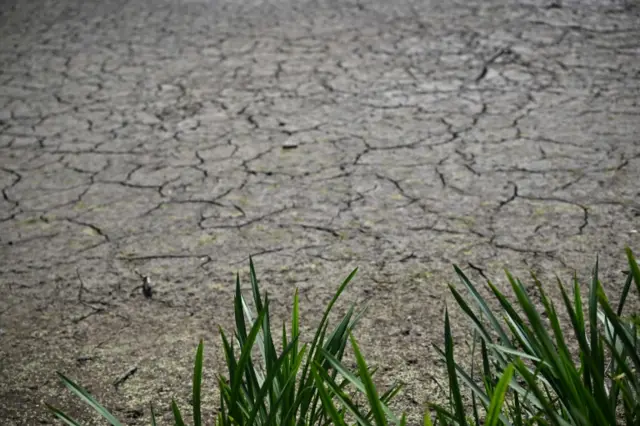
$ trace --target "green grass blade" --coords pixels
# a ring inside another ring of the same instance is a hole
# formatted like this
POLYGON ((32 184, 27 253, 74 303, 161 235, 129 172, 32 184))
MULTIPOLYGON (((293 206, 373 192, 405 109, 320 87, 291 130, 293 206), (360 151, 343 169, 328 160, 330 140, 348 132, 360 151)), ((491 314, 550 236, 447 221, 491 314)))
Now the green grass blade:
POLYGON ((485 426, 495 426, 499 425, 500 419, 500 415, 506 394, 514 372, 514 368, 513 365, 509 365, 502 375, 495 388, 487 414, 485 422, 485 426))
MULTIPOLYGON (((487 407, 490 403, 490 398, 487 393, 483 391, 481 387, 477 383, 462 367, 457 364, 455 366, 459 378, 479 399, 484 407, 487 407)), ((536 397, 532 395, 528 395, 528 391, 513 380, 510 385, 511 389, 521 395, 526 396, 529 403, 537 409, 542 409, 543 405, 538 401, 536 397)), ((446 353, 440 349, 434 346, 436 350, 446 362, 446 353)), ((503 422, 507 423, 507 418, 503 417, 503 422)))
MULTIPOLYGON (((245 371, 246 377, 245 387, 249 400, 255 400, 255 394, 259 388, 264 379, 261 374, 253 368, 251 363, 245 371)), ((244 297, 240 294, 241 305, 242 303, 242 310, 250 324, 255 324, 251 311, 245 301, 244 297)), ((259 348, 261 356, 265 359, 267 357, 262 339, 256 338, 259 348)), ((246 336, 243 342, 238 341, 241 349, 244 346, 247 338, 246 336)), ((264 315, 269 315, 268 310, 264 315)), ((230 375, 229 377, 234 377, 230 375)))
MULTIPOLYGON (((233 344, 229 342, 222 328, 219 328, 219 332, 223 343, 223 351, 225 355, 225 361, 227 365, 229 381, 235 377, 237 368, 237 363, 235 358, 233 344)), ((227 396, 231 399, 230 387, 228 394, 221 393, 221 396, 227 396)))
MULTIPOLYGON (((490 289, 506 313, 507 321, 512 323, 513 326, 515 326, 515 330, 510 327, 510 331, 519 339, 520 344, 524 346, 533 353, 536 352, 535 347, 539 344, 535 341, 530 340, 533 333, 522 318, 516 311, 512 305, 497 287, 489 281, 487 284, 490 289)), ((515 285, 513 279, 507 271, 507 276, 510 280, 512 286, 515 285)), ((506 337, 507 344, 504 346, 512 346, 511 341, 506 337)))
POLYGON ((520 403, 520 396, 516 393, 515 392, 514 399, 514 407, 510 417, 514 419, 515 426, 523 426, 523 408, 520 403))
POLYGON ((233 344, 228 340, 224 331, 220 326, 219 331, 223 345, 223 351, 225 355, 225 361, 227 365, 228 369, 229 377, 233 377, 235 370, 236 365, 235 362, 235 358, 233 344))
POLYGON ((536 340, 534 332, 525 324, 508 315, 505 315, 505 320, 510 331, 522 350, 530 354, 540 355, 541 353, 540 343, 536 340))
MULTIPOLYGON (((240 401, 241 397, 240 390, 242 385, 245 384, 242 379, 243 374, 250 375, 247 371, 251 372, 254 370, 251 364, 251 351, 261 328, 263 320, 269 306, 265 304, 265 308, 260 311, 257 318, 252 327, 246 341, 241 349, 240 357, 237 364, 231 384, 231 401, 240 401)), ((242 405, 234 404, 234 407, 230 407, 233 416, 238 420, 241 416, 237 409, 246 410, 242 405)))
MULTIPOLYGON (((324 355, 333 369, 334 369, 351 384, 355 387, 357 391, 363 394, 366 394, 366 388, 362 381, 344 366, 341 361, 329 353, 325 351, 324 355)), ((393 423, 398 423, 397 416, 389 409, 384 400, 380 398, 383 410, 388 418, 390 418, 393 423)), ((389 394, 394 395, 393 390, 389 394)), ((328 372, 326 374, 333 378, 328 372)))
POLYGON ((377 426, 387 426, 387 421, 377 390, 370 374, 369 369, 357 343, 356 339, 351 334, 350 336, 351 342, 361 379, 365 387, 367 398, 377 426))
POLYGON ((561 355, 566 359, 571 360, 571 354, 564 337, 564 331, 560 323, 555 306, 548 297, 544 290, 542 285, 533 272, 531 275, 534 281, 541 299, 547 318, 553 332, 556 350, 561 351, 561 355))
MULTIPOLYGON (((627 275, 619 301, 616 313, 618 317, 623 316, 624 306, 633 282, 633 275, 630 269, 627 275)), ((626 386, 621 386, 614 380, 611 385, 610 396, 609 400, 611 405, 615 405, 618 399, 620 389, 625 390, 626 386)), ((612 374, 615 376, 619 374, 620 367, 626 366, 626 358, 619 360, 617 356, 614 363, 612 361, 610 371, 616 371, 612 374), (620 362, 623 364, 616 364, 620 362)), ((614 334, 610 347, 611 351, 615 355, 618 350, 617 335, 614 334)), ((638 389, 635 385, 634 389, 638 389)), ((625 409, 625 416, 627 413, 625 409)), ((624 394, 623 397, 627 397, 624 394)))
POLYGON ((73 419, 58 409, 48 404, 45 404, 48 409, 52 412, 52 414, 67 425, 70 426, 81 426, 78 422, 73 419))
MULTIPOLYGON (((282 335, 282 348, 286 348, 289 344, 289 340, 287 334, 286 325, 284 320, 282 323, 282 331, 281 329, 282 335)), ((283 368, 287 371, 289 370, 289 359, 287 358, 283 364, 283 368)))
POLYGON ((400 426, 405 426, 407 425, 407 421, 406 414, 403 414, 400 420, 399 425, 400 426))
POLYGON ((538 385, 535 375, 531 374, 528 367, 520 360, 516 359, 514 362, 514 366, 516 370, 527 385, 528 391, 531 391, 533 397, 541 404, 542 408, 548 419, 550 419, 554 425, 563 426, 571 426, 572 424, 562 418, 554 406, 550 402, 545 394, 538 385))
POLYGON ((499 352, 510 355, 511 356, 534 361, 537 364, 541 364, 547 368, 553 368, 553 365, 549 363, 542 358, 536 355, 521 351, 512 349, 495 344, 491 344, 487 347, 494 349, 499 352))
POLYGON ((454 345, 451 330, 448 309, 445 309, 445 352, 447 371, 449 379, 450 390, 454 404, 455 413, 460 425, 466 425, 466 417, 456 371, 456 364, 454 358, 454 345))
MULTIPOLYGON (((280 425, 291 424, 292 415, 296 410, 295 405, 289 404, 285 398, 286 394, 285 393, 281 393, 272 405, 274 407, 281 407, 281 410, 270 410, 269 414, 266 419, 262 424, 267 425, 276 424, 280 425), (276 414, 280 414, 282 421, 273 423, 275 422, 272 419, 276 418, 276 414)), ((283 385, 283 389, 287 389, 294 383, 296 379, 296 375, 291 375, 288 379, 283 385)))
MULTIPOLYGON (((518 301, 519 307, 523 310, 531 328, 527 332, 529 342, 537 344, 538 350, 543 351, 542 355, 549 355, 554 351, 553 344, 551 337, 544 326, 535 306, 528 295, 526 289, 522 283, 514 278, 507 270, 505 272, 518 301)), ((520 328, 526 330, 523 326, 525 320, 519 320, 517 324, 520 328)))
MULTIPOLYGON (((481 348, 482 370, 482 377, 489 378, 493 377, 490 364, 489 357, 489 353, 487 349, 487 342, 482 338, 480 342, 481 344, 481 348)), ((490 391, 489 386, 493 387, 493 383, 488 383, 487 381, 486 389, 488 393, 490 391)))
POLYGON ((626 351, 620 351, 614 347, 612 343, 608 341, 604 341, 610 350, 612 355, 617 362, 618 368, 612 375, 615 378, 612 380, 614 388, 618 384, 619 380, 614 379, 618 377, 624 378, 624 381, 630 384, 633 389, 640 390, 640 383, 638 383, 638 376, 627 359, 628 359, 626 351))
POLYGON ((311 372, 315 380, 317 390, 321 400, 324 408, 331 419, 334 425, 339 426, 346 426, 343 417, 339 413, 335 406, 324 385, 323 380, 317 371, 315 367, 312 367, 311 372))
MULTIPOLYGON (((336 327, 326 339, 321 351, 317 352, 320 356, 324 350, 340 359, 342 358, 348 340, 349 332, 351 329, 352 318, 354 310, 353 306, 351 306, 348 311, 336 327)), ((326 369, 328 365, 325 360, 323 365, 326 369)))
POLYGON ((401 383, 394 383, 391 387, 391 388, 386 391, 380 396, 380 400, 383 404, 387 405, 396 397, 398 393, 402 390, 403 386, 401 383))
MULTIPOLYGON (((317 360, 318 354, 318 346, 322 345, 328 324, 328 317, 336 302, 346 287, 356 275, 358 270, 356 267, 342 283, 327 306, 324 312, 309 349, 309 354, 304 364, 301 377, 301 385, 303 389, 308 388, 313 389, 313 378, 310 374, 310 370, 311 364, 317 360)), ((300 401, 296 403, 296 407, 300 407, 300 414, 298 424, 305 424, 299 420, 305 419, 306 419, 313 397, 318 395, 313 392, 301 392, 298 394, 300 401)))
POLYGON ((632 361, 636 371, 640 371, 640 356, 634 341, 637 337, 632 336, 628 329, 623 324, 618 316, 613 311, 603 291, 600 289, 598 296, 600 305, 610 323, 616 331, 616 335, 620 340, 632 361))
MULTIPOLYGON (((602 402, 607 400, 608 394, 605 388, 605 382, 601 381, 594 386, 593 393, 590 389, 583 386, 584 382, 584 378, 576 368, 564 337, 564 331, 560 324, 557 313, 553 304, 546 295, 540 283, 534 275, 534 279, 543 303, 548 320, 552 328, 556 344, 556 350, 559 351, 558 358, 561 363, 562 368, 566 371, 566 376, 571 378, 576 389, 576 394, 580 399, 581 402, 591 401, 590 397, 595 397, 594 403, 598 401, 600 402, 588 407, 591 412, 599 411, 610 420, 615 419, 615 412, 613 412, 602 402)), ((568 302, 565 291, 561 289, 567 310, 568 310, 570 317, 575 314, 571 312, 572 306, 568 302)), ((588 359, 586 369, 593 368, 588 359)), ((598 413, 595 417, 599 417, 598 413)))
POLYGON ((176 426, 185 426, 185 424, 182 418, 182 416, 178 406, 175 400, 172 400, 171 407, 174 417, 174 421, 176 426))
POLYGON ((616 312, 618 316, 622 316, 624 308, 625 303, 631 288, 631 284, 633 283, 633 276, 631 272, 629 272, 625 281, 616 312))
POLYGON ((311 391, 312 387, 309 386, 301 381, 297 388, 294 388, 298 372, 307 353, 308 345, 304 344, 299 353, 295 356, 293 365, 291 369, 291 376, 293 379, 289 385, 291 390, 289 397, 290 399, 287 405, 289 409, 281 413, 281 420, 280 425, 291 425, 295 424, 295 418, 294 416, 297 412, 303 400, 306 399, 306 394, 311 391))
MULTIPOLYGON (((262 321, 262 328, 259 334, 261 338, 257 339, 257 343, 264 362, 265 370, 265 375, 269 373, 277 359, 277 355, 271 332, 270 320, 270 316, 268 308, 268 295, 265 295, 264 304, 261 298, 259 287, 259 282, 256 275, 255 266, 250 256, 250 279, 255 308, 259 312, 266 308, 266 313, 262 321)), ((243 299, 243 308, 247 314, 247 318, 251 319, 250 311, 243 299)), ((280 384, 280 380, 276 377, 274 380, 274 387, 279 390, 280 384)), ((259 373, 259 385, 264 381, 264 377, 259 373)), ((256 390, 252 391, 255 395, 256 390)))
POLYGON ((202 379, 203 357, 203 340, 201 340, 197 348, 194 366, 192 399, 193 401, 193 414, 194 426, 202 426, 201 405, 201 389, 202 379))
POLYGON ((574 276, 574 297, 572 302, 562 282, 558 279, 558 283, 564 305, 570 318, 575 336, 580 348, 580 354, 582 365, 582 383, 587 393, 593 393, 593 386, 598 383, 602 383, 602 379, 599 375, 599 369, 595 362, 595 360, 591 355, 592 349, 588 343, 588 338, 585 326, 581 295, 579 285, 576 278, 574 276))
MULTIPOLYGON (((263 303, 260 292, 255 266, 250 256, 250 281, 255 310, 259 312, 266 308, 266 313, 261 324, 262 327, 258 334, 256 341, 263 361, 264 369, 264 374, 268 374, 274 361, 277 357, 273 344, 270 326, 270 316, 267 302, 267 297, 265 294, 265 302, 263 303)), ((256 395, 265 379, 263 372, 259 371, 254 368, 252 363, 248 363, 246 371, 247 377, 246 389, 248 392, 249 401, 255 401, 256 395)), ((241 297, 242 307, 249 322, 254 323, 253 316, 251 310, 246 303, 244 297, 241 297)), ((278 387, 278 381, 276 378, 274 386, 278 387)), ((241 343, 241 348, 244 344, 245 343, 241 343)))
POLYGON ((157 426, 156 418, 154 408, 153 410, 153 405, 154 404, 150 403, 151 422, 151 424, 153 426, 157 426))
MULTIPOLYGON (((582 381, 583 387, 586 393, 595 397, 601 408, 610 420, 615 418, 615 407, 616 403, 611 398, 611 393, 607 391, 605 378, 601 375, 602 367, 595 362, 601 355, 600 348, 593 348, 588 345, 587 340, 587 334, 583 318, 582 305, 580 294, 580 290, 576 280, 574 287, 575 311, 564 287, 560 287, 562 297, 574 330, 575 336, 580 348, 580 356, 582 368, 582 381), (591 354, 594 349, 599 352, 595 357, 591 354), (610 401, 606 405, 605 401, 610 401)), ((591 325, 591 327, 597 328, 597 324, 591 325)))
MULTIPOLYGON (((588 345, 587 331, 585 325, 585 320, 582 297, 579 283, 577 278, 577 274, 574 273, 573 299, 573 310, 571 304, 568 296, 567 296, 561 281, 558 279, 562 295, 574 329, 574 333, 580 345, 581 351, 581 360, 583 364, 587 361, 595 365, 595 360, 590 355, 591 349, 588 345)), ((583 369, 583 383, 589 392, 592 392, 591 371, 597 371, 594 367, 583 369)))
MULTIPOLYGON (((291 338, 294 343, 294 346, 292 350, 292 357, 294 357, 290 368, 292 368, 295 363, 295 358, 298 354, 299 347, 298 338, 300 335, 300 323, 299 316, 300 318, 299 305, 299 292, 296 287, 294 294, 293 308, 292 312, 291 325, 291 338)), ((294 380, 291 385, 289 393, 288 402, 289 405, 293 404, 295 399, 296 389, 296 381, 294 380)), ((297 371, 290 370, 290 374, 296 375, 297 371)))
POLYGON ((239 273, 236 273, 236 286, 234 299, 234 303, 235 325, 236 337, 242 347, 247 337, 247 333, 244 312, 243 296, 242 296, 239 273))
POLYGON ((430 410, 427 409, 423 417, 423 426, 433 426, 433 424, 431 418, 430 410))
POLYGON ((109 422, 113 426, 122 426, 120 422, 105 408, 100 404, 83 388, 78 385, 61 373, 57 371, 57 374, 65 386, 73 393, 86 403, 109 422))
POLYGON ((590 339, 591 355, 599 377, 604 377, 605 369, 604 350, 600 342, 597 326, 598 302, 598 296, 600 285, 598 278, 599 259, 597 258, 592 274, 592 278, 589 291, 588 313, 590 329, 590 339))
MULTIPOLYGON (((274 399, 279 399, 285 401, 284 404, 291 405, 294 401, 291 384, 295 385, 295 381, 289 381, 292 375, 291 371, 295 361, 297 346, 296 337, 293 338, 294 342, 290 342, 287 333, 285 320, 282 323, 282 348, 288 348, 291 343, 291 349, 276 367, 277 371, 279 385, 278 392, 270 394, 270 400, 274 399)), ((282 417, 285 413, 285 410, 280 410, 282 417)), ((283 353, 279 356, 282 357, 283 353)))
POLYGON ((466 301, 453 285, 449 283, 449 289, 456 301, 458 305, 463 311, 472 321, 484 341, 490 342, 493 340, 484 325, 473 311, 466 301))
MULTIPOLYGON (((279 372, 279 370, 282 365, 288 358, 289 354, 294 348, 294 342, 292 342, 286 347, 285 347, 281 355, 276 362, 273 369, 268 373, 260 390, 256 397, 256 402, 251 413, 248 417, 247 425, 253 425, 258 414, 259 407, 266 407, 264 400, 267 394, 272 388, 272 384, 279 372)), ((269 406, 271 413, 275 413, 278 409, 283 408, 278 401, 278 396, 281 397, 285 394, 279 392, 277 396, 272 401, 271 400, 269 406)), ((288 380, 294 380, 296 376, 291 376, 288 380)))
MULTIPOLYGON (((274 373, 273 383, 274 391, 278 394, 281 386, 280 382, 279 371, 275 368, 278 358, 277 352, 273 340, 273 335, 271 330, 269 310, 269 300, 268 295, 265 295, 265 307, 266 313, 263 319, 262 325, 262 329, 259 335, 262 339, 263 345, 265 349, 264 363, 265 367, 265 372, 267 375, 274 373)), ((271 399, 274 394, 270 394, 271 399)))
POLYGON ((436 412, 437 425, 450 426, 452 425, 467 426, 467 422, 460 423, 456 414, 452 413, 442 406, 437 404, 431 404, 429 408, 436 412))
MULTIPOLYGON (((291 329, 292 339, 298 337, 300 332, 299 329, 299 292, 296 287, 294 295, 293 308, 292 314, 291 329)), ((293 353, 297 353, 297 349, 298 348, 294 347, 293 353)))
POLYGON ((463 284, 473 296, 477 305, 478 305, 484 315, 490 322, 492 326, 499 336, 504 345, 509 345, 510 342, 505 331, 493 313, 475 287, 462 271, 461 269, 454 265, 454 270, 463 284))
MULTIPOLYGON (((471 358, 472 360, 472 365, 470 375, 475 381, 475 363, 476 356, 475 352, 477 345, 477 338, 480 342, 481 366, 483 372, 481 375, 485 384, 485 390, 489 393, 493 392, 493 383, 489 383, 489 380, 492 376, 490 369, 487 349, 485 340, 481 338, 479 340, 476 332, 474 332, 473 345, 471 358)), ((480 424, 480 418, 478 408, 478 395, 474 392, 472 392, 472 411, 476 426, 480 424)))
POLYGON ((632 275, 635 282, 639 297, 640 295, 640 269, 630 248, 628 246, 625 250, 626 252, 630 270, 628 274, 632 275))
POLYGON ((367 416, 362 413, 350 397, 344 393, 341 386, 337 384, 325 369, 320 364, 316 362, 313 367, 315 371, 327 385, 333 396, 338 399, 345 409, 346 408, 355 418, 358 425, 372 425, 367 419, 367 416))
POLYGON ((581 385, 581 379, 571 359, 562 351, 558 352, 538 312, 521 282, 517 281, 507 272, 508 278, 516 295, 520 306, 524 311, 533 331, 532 340, 539 342, 540 356, 553 366, 551 370, 545 368, 541 369, 542 374, 553 384, 557 391, 563 398, 566 407, 570 409, 575 413, 588 410, 596 414, 596 419, 602 421, 603 414, 597 404, 590 404, 593 400, 592 395, 586 393, 581 385))
POLYGON ((263 305, 261 297, 259 290, 259 284, 256 273, 252 257, 250 256, 249 260, 250 262, 250 280, 256 311, 259 312, 263 310, 263 305))

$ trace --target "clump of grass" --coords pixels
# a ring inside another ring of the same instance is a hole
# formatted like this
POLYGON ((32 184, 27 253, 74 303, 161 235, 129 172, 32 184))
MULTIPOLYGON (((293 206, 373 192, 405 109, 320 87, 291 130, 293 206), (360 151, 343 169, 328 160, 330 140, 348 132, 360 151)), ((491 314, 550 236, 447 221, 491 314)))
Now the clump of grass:
POLYGON ((626 249, 629 270, 616 307, 611 305, 600 281, 597 260, 593 271, 588 294, 584 301, 578 280, 574 277, 571 293, 558 278, 558 285, 569 324, 562 324, 555 304, 547 294, 539 280, 532 274, 542 308, 537 307, 522 282, 507 272, 507 277, 516 300, 513 304, 493 283, 487 281, 487 289, 500 305, 499 312, 492 311, 478 289, 458 267, 454 269, 469 296, 465 298, 454 286, 450 286, 451 292, 473 327, 480 350, 481 366, 479 374, 465 368, 455 360, 448 312, 445 317, 445 350, 438 349, 447 365, 450 393, 449 403, 445 405, 431 404, 437 420, 444 425, 546 425, 569 426, 640 425, 640 350, 637 315, 628 318, 622 314, 633 283, 640 296, 640 271, 631 250, 626 249), (470 408, 464 404, 460 383, 470 390, 472 401, 470 408), (576 351, 569 347, 572 340, 578 346, 576 351))
MULTIPOLYGON (((612 306, 599 279, 598 262, 594 267, 588 293, 584 299, 578 279, 574 277, 571 290, 558 279, 562 306, 569 324, 562 324, 557 308, 538 279, 532 274, 538 293, 540 307, 534 302, 522 282, 506 272, 515 300, 511 302, 490 280, 486 286, 501 308, 493 310, 475 285, 455 266, 455 271, 467 293, 466 297, 451 284, 450 290, 474 330, 474 348, 479 345, 480 368, 476 373, 474 358, 468 371, 456 358, 448 310, 444 320, 444 348, 437 348, 446 363, 449 382, 449 399, 447 404, 431 403, 424 417, 424 426, 436 424, 466 426, 488 425, 597 426, 640 425, 640 343, 638 314, 624 317, 625 304, 633 286, 640 296, 640 270, 631 250, 626 250, 629 269, 617 306, 612 306), (465 390, 471 394, 471 404, 464 403, 465 390)), ((372 378, 375 371, 368 366, 352 331, 363 312, 352 307, 329 333, 328 318, 335 303, 355 274, 355 269, 341 285, 327 307, 310 344, 300 343, 298 293, 294 295, 290 332, 282 325, 281 351, 276 349, 269 312, 269 298, 261 296, 254 267, 250 261, 250 276, 254 309, 250 308, 243 296, 237 278, 234 302, 236 328, 231 339, 220 329, 226 359, 228 380, 219 375, 220 403, 215 425, 311 426, 346 425, 371 426, 406 425, 406 416, 398 417, 387 407, 401 387, 395 386, 380 395, 372 378), (353 371, 346 367, 342 359, 349 342, 357 365, 353 371), (257 345, 258 357, 253 355, 257 345)), ((193 425, 203 424, 200 404, 203 346, 201 341, 196 353, 193 383, 193 425)), ((117 419, 74 382, 59 374, 65 385, 113 425, 119 426, 117 419)), ((57 418, 72 426, 79 424, 57 408, 49 407, 57 418)), ((172 407, 176 426, 184 425, 182 414, 174 400, 172 407)), ((152 411, 152 426, 156 422, 152 411)))
MULTIPOLYGON (((329 329, 329 316, 336 302, 355 275, 356 269, 342 282, 326 309, 310 343, 301 343, 298 291, 294 293, 292 314, 288 334, 286 323, 282 324, 281 350, 276 349, 270 314, 268 295, 261 295, 253 262, 250 259, 250 278, 253 307, 249 306, 242 292, 239 275, 236 279, 234 303, 235 329, 231 337, 220 329, 228 376, 218 375, 220 398, 217 416, 213 419, 216 425, 230 426, 257 425, 280 426, 327 425, 355 415, 359 424, 366 425, 374 417, 378 426, 383 416, 393 415, 386 406, 401 388, 397 385, 379 397, 371 380, 374 371, 365 364, 352 333, 364 309, 356 311, 353 304, 333 329, 329 329), (349 340, 356 353, 358 369, 352 372, 341 363, 349 340), (361 411, 354 402, 360 392, 364 392, 372 403, 370 409, 361 411)), ((201 406, 201 392, 204 346, 201 340, 196 352, 192 388, 193 426, 204 425, 201 406)), ((98 413, 113 426, 121 426, 120 422, 85 390, 63 374, 57 373, 65 386, 98 413)), ((56 418, 71 426, 79 426, 78 422, 57 408, 48 406, 56 418)), ((176 426, 186 425, 183 415, 175 400, 170 404, 176 426)), ((151 408, 151 424, 156 425, 155 413, 151 408)))
MULTIPOLYGON (((338 378, 337 370, 330 368, 332 361, 342 360, 349 338, 364 310, 356 312, 353 304, 334 329, 329 331, 328 317, 335 303, 355 275, 356 269, 344 280, 328 305, 310 344, 300 344, 299 313, 299 302, 297 290, 294 296, 289 338, 284 322, 282 326, 282 351, 278 354, 274 344, 269 313, 269 299, 261 297, 254 267, 250 261, 250 276, 254 305, 258 316, 250 310, 240 290, 240 280, 236 280, 236 293, 234 301, 236 325, 235 335, 241 352, 236 356, 234 348, 221 328, 220 332, 222 337, 228 370, 229 384, 220 375, 219 384, 221 394, 219 411, 216 424, 221 425, 321 425, 330 424, 335 413, 330 405, 334 399, 351 400, 355 397, 354 392, 348 393, 349 380, 338 378), (257 341, 261 362, 257 366, 252 360, 251 351, 257 341), (338 385, 328 390, 322 384, 324 380, 338 385), (253 324, 251 328, 247 328, 246 321, 253 324)), ((395 385, 390 394, 380 399, 380 403, 386 404, 399 388, 395 385)), ((372 373, 367 367, 352 374, 366 377, 372 373)), ((348 410, 341 408, 337 413, 342 416, 348 410)), ((365 414, 366 419, 376 413, 372 411, 365 414)))

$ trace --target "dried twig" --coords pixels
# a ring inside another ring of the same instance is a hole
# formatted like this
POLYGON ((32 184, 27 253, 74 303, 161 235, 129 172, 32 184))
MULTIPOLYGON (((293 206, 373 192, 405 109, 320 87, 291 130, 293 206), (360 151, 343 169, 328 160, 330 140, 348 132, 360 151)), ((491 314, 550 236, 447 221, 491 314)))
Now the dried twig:
POLYGON ((128 369, 123 375, 116 379, 113 383, 113 385, 116 389, 121 385, 127 380, 135 374, 138 368, 136 364, 134 366, 128 369))

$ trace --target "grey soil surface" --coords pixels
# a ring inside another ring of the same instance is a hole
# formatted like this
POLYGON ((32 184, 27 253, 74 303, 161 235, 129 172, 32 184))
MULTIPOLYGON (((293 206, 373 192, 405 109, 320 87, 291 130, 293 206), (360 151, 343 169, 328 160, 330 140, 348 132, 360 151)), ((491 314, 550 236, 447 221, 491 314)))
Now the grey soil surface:
MULTIPOLYGON (((436 384, 443 374, 431 345, 441 341, 444 309, 455 262, 477 280, 486 275, 503 285, 501 268, 508 267, 523 277, 527 270, 569 278, 574 267, 584 277, 599 252, 607 289, 617 289, 623 278, 625 244, 640 252, 640 4, 636 1, 263 1, 64 1, 2 1, 0 14, 0 416, 3 425, 33 425, 51 421, 43 402, 53 402, 89 419, 56 381, 56 369, 78 379, 129 424, 148 424, 148 404, 153 401, 168 422, 167 403, 173 395, 184 405, 190 388, 191 363, 198 339, 205 338, 207 414, 215 408, 214 374, 223 372, 217 326, 230 327, 234 272, 246 278, 249 255, 253 255, 264 289, 270 291, 279 319, 286 315, 294 288, 300 288, 305 327, 311 328, 338 284, 356 265, 361 269, 344 302, 370 300, 370 309, 358 332, 367 357, 380 367, 381 386, 396 378, 408 383, 397 407, 418 415, 425 400, 442 396, 436 384), (139 274, 151 277, 153 298, 143 296, 139 274), (112 383, 134 366, 136 372, 116 388, 112 383)), ((467 330, 454 308, 455 335, 461 342, 467 330)))

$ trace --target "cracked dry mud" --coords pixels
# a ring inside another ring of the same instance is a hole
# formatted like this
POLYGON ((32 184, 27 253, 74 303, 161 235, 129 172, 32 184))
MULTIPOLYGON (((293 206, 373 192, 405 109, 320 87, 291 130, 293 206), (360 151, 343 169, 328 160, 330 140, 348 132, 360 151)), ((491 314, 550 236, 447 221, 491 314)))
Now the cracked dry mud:
MULTIPOLYGON (((442 397, 436 383, 443 371, 430 345, 440 342, 443 312, 455 262, 477 280, 483 274, 501 280, 501 268, 508 267, 522 276, 528 270, 568 278, 574 267, 584 277, 599 252, 606 286, 611 290, 621 283, 625 244, 639 251, 640 211, 640 7, 636 1, 360 1, 94 1, 3 2, 0 11, 0 245, 0 415, 3 424, 29 425, 50 420, 42 404, 50 401, 88 417, 57 383, 55 369, 77 378, 129 424, 147 424, 149 401, 167 416, 167 401, 175 395, 184 406, 190 386, 191 362, 198 338, 206 338, 206 404, 215 407, 214 374, 223 371, 216 326, 230 327, 233 275, 238 270, 246 277, 248 255, 253 254, 264 289, 270 292, 280 319, 286 312, 295 286, 300 288, 306 327, 312 327, 338 283, 357 265, 361 270, 345 298, 372 303, 358 333, 370 361, 381 366, 380 384, 399 378, 407 383, 398 407, 417 415, 425 399, 442 397), (151 277, 153 297, 144 298, 139 274, 151 277)), ((465 329, 457 322, 456 337, 464 340, 465 329)), ((454 308, 453 322, 462 320, 454 308)))

